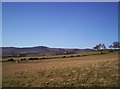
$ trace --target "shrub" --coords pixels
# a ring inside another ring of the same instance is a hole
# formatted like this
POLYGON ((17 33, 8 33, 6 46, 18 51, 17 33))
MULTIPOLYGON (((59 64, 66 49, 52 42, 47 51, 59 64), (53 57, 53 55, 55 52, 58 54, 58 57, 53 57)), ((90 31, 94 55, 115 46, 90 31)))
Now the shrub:
POLYGON ((8 61, 15 61, 15 60, 11 58, 12 59, 8 59, 8 61))
POLYGON ((101 52, 101 54, 106 54, 103 52, 101 52))
POLYGON ((25 58, 23 59, 19 59, 22 61, 27 60, 25 58))

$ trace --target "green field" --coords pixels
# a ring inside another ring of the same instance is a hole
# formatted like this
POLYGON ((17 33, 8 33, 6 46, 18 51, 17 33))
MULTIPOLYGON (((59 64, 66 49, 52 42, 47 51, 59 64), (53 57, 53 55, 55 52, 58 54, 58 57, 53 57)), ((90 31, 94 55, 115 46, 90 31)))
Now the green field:
MULTIPOLYGON (((3 82, 3 87, 82 87, 80 86, 91 87, 95 86, 102 87, 118 87, 118 75, 119 77, 118 71, 118 67, 120 64, 119 62, 118 64, 118 51, 110 52, 106 52, 105 50, 105 54, 100 54, 100 52, 89 53, 79 54, 82 55, 86 55, 88 56, 77 57, 65 58, 61 58, 41 60, 27 60, 19 63, 13 62, 5 62, 2 64, 3 72, 3 79, 2 84, 3 82)), ((75 55, 79 55, 77 54, 72 54, 75 55)), ((69 55, 64 55, 67 56, 71 56, 69 55)), ((15 58, 18 59, 20 58, 15 58)), ((8 59, 3 59, 6 60, 8 59)))

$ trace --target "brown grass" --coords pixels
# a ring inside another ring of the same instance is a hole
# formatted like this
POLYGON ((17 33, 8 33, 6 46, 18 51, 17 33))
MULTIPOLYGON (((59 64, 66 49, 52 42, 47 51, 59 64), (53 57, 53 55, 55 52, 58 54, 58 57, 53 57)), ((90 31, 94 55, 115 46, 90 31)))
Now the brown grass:
POLYGON ((16 87, 14 86, 21 87, 70 87, 89 86, 95 86, 108 87, 118 86, 118 52, 112 52, 114 53, 110 53, 102 55, 93 55, 89 56, 72 58, 56 59, 41 60, 27 61, 22 63, 18 63, 10 62, 3 63, 3 86, 6 87, 16 87))

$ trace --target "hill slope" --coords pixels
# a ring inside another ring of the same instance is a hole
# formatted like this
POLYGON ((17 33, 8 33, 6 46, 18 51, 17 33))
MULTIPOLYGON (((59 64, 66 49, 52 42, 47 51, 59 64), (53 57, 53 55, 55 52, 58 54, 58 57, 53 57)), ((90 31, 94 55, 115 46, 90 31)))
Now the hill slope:
MULTIPOLYGON (((66 58, 42 60, 34 60, 17 63, 15 62, 4 62, 2 65, 2 70, 3 68, 2 75, 3 73, 2 81, 3 87, 71 87, 69 88, 73 87, 72 89, 76 87, 79 87, 76 89, 80 89, 78 88, 82 87, 82 89, 113 89, 118 86, 119 82, 118 79, 119 75, 118 71, 120 63, 118 61, 118 51, 114 52, 108 52, 104 54, 100 55, 93 55, 81 57, 66 58)), ((120 88, 116 88, 114 89, 119 89, 120 88)))
POLYGON ((9 57, 24 56, 42 56, 46 55, 44 56, 53 55, 68 54, 82 53, 87 52, 91 52, 95 50, 89 49, 69 49, 55 48, 51 48, 43 46, 38 46, 36 47, 29 47, 23 48, 9 47, 2 47, 2 57, 9 57))

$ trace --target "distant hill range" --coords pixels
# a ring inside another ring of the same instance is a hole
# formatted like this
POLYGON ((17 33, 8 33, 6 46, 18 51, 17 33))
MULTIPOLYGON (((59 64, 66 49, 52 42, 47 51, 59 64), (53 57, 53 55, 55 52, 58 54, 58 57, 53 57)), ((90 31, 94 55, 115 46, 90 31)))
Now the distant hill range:
POLYGON ((43 56, 56 55, 71 54, 75 54, 80 53, 91 52, 95 50, 89 49, 71 49, 57 48, 51 48, 43 46, 38 46, 36 47, 26 47, 22 48, 12 47, 2 47, 2 55, 0 55, 1 56, 4 58, 9 57, 23 57, 38 56, 43 56))

